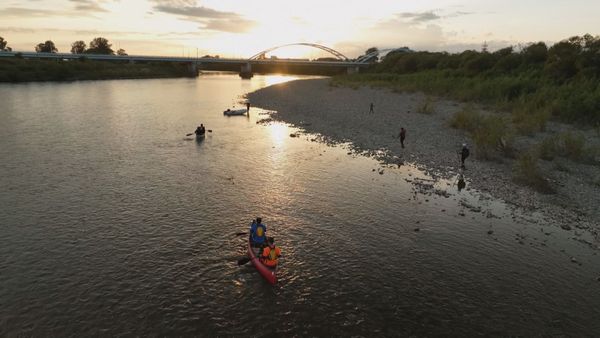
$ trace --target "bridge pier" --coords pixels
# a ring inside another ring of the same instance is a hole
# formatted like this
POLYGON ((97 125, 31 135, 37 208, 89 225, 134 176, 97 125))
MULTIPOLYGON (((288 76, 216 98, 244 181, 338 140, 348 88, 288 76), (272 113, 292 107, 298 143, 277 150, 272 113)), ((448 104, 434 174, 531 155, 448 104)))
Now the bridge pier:
POLYGON ((241 66, 241 70, 239 74, 240 77, 244 79, 249 79, 253 77, 253 75, 250 63, 246 63, 241 66))
POLYGON ((199 73, 198 70, 198 64, 195 62, 190 62, 188 65, 188 69, 191 76, 193 77, 197 77, 199 73))
POLYGON ((359 73, 360 69, 358 66, 351 66, 347 68, 347 73, 348 75, 355 74, 359 73))

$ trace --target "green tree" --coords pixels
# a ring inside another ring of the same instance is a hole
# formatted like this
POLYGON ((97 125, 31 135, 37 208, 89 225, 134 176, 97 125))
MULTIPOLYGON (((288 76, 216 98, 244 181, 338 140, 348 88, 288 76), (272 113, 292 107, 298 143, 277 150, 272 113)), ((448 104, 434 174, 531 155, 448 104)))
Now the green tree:
POLYGON ((71 53, 74 54, 81 54, 85 53, 87 47, 84 41, 80 40, 73 42, 71 46, 71 53))
POLYGON ((126 56, 128 55, 125 50, 121 48, 122 49, 118 49, 117 51, 117 55, 122 56, 126 56))
POLYGON ((104 38, 100 37, 97 37, 92 40, 89 45, 90 47, 91 48, 87 49, 85 53, 90 54, 114 55, 114 51, 111 48, 112 44, 110 44, 108 40, 104 38))
POLYGON ((548 48, 544 42, 539 42, 537 43, 531 44, 523 49, 521 53, 524 57, 525 63, 543 63, 546 61, 548 54, 548 48))
POLYGON ((600 77, 600 37, 594 37, 589 34, 585 34, 583 38, 585 42, 583 46, 583 50, 580 56, 579 65, 581 69, 582 74, 589 77, 600 77))
POLYGON ((510 46, 498 50, 493 53, 496 56, 502 58, 500 57, 505 57, 512 54, 513 52, 513 48, 514 47, 510 46))
POLYGON ((7 41, 2 37, 0 37, 0 51, 11 51, 13 50, 9 47, 7 47, 7 41))
POLYGON ((560 81, 566 80, 577 74, 577 62, 578 56, 582 49, 582 39, 579 37, 572 37, 567 40, 562 41, 553 45, 548 52, 548 58, 545 67, 545 71, 551 76, 560 81))
POLYGON ((52 40, 48 40, 43 43, 40 43, 36 46, 35 47, 36 52, 41 53, 41 52, 50 53, 54 53, 58 52, 58 50, 55 46, 54 42, 50 41, 52 40))

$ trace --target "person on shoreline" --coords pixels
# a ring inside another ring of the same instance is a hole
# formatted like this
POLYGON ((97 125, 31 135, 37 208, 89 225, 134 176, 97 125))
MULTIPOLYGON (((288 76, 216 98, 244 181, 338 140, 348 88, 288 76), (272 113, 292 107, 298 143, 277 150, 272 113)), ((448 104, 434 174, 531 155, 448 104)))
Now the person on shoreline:
POLYGON ((461 168, 465 169, 465 160, 469 157, 470 153, 470 152, 466 143, 462 143, 462 148, 460 152, 461 162, 461 168))
POLYGON ((400 140, 402 149, 403 148, 405 148, 404 143, 404 141, 406 137, 406 131, 402 126, 399 135, 400 140))
POLYGON ((374 114, 374 105, 371 101, 370 105, 370 109, 369 114, 374 114))
POLYGON ((248 102, 250 101, 246 102, 247 111, 249 114, 250 106, 250 102, 248 102))
POLYGON ((461 172, 458 177, 458 183, 457 181, 458 190, 459 192, 466 187, 466 183, 464 179, 464 176, 461 172))

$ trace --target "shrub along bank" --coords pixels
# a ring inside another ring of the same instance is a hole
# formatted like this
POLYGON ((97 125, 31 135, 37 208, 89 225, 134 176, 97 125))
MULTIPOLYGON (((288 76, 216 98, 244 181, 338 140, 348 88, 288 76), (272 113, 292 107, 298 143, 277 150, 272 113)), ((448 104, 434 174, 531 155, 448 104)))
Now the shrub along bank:
POLYGON ((543 127, 545 119, 553 117, 565 122, 599 125, 600 120, 600 38, 586 35, 582 37, 577 36, 559 42, 548 48, 544 42, 531 44, 517 51, 512 46, 493 52, 468 50, 458 54, 422 52, 397 52, 386 56, 380 63, 372 65, 365 73, 335 77, 333 85, 368 85, 388 87, 400 91, 418 91, 464 101, 473 101, 493 105, 499 109, 512 112, 524 133, 530 133, 543 127))
POLYGON ((87 60, 84 56, 80 59, 67 61, 59 60, 29 60, 16 57, 6 58, 0 58, 0 82, 58 81, 89 80, 116 79, 157 78, 182 77, 192 77, 197 75, 190 71, 187 65, 182 63, 135 63, 100 61, 87 60))

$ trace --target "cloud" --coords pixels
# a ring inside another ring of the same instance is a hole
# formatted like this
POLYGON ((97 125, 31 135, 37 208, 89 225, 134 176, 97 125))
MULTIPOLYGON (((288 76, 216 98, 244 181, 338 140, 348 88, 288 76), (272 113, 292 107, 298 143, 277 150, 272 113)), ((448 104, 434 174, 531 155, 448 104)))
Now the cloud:
POLYGON ((233 33, 242 33, 247 31, 255 25, 253 21, 241 19, 228 21, 220 20, 210 20, 204 24, 203 28, 210 30, 226 32, 233 33))
POLYGON ((18 7, 9 7, 4 9, 0 12, 2 16, 9 17, 39 17, 58 16, 62 16, 66 12, 49 10, 18 7))
POLYGON ((432 21, 445 18, 450 18, 473 14, 473 12, 457 11, 445 14, 439 14, 432 10, 431 11, 421 12, 405 12, 395 14, 399 18, 406 19, 411 22, 420 23, 432 21))
POLYGON ((463 48, 470 48, 473 46, 466 44, 455 44, 451 40, 459 34, 451 31, 446 32, 443 25, 444 19, 474 14, 463 10, 446 10, 438 9, 420 12, 403 12, 392 14, 390 17, 380 20, 360 33, 355 41, 363 41, 364 45, 358 47, 355 43, 343 42, 338 44, 350 55, 362 55, 367 48, 375 46, 381 49, 396 48, 406 46, 414 50, 420 50, 439 51, 444 50, 457 51, 463 48))
POLYGON ((473 12, 459 11, 455 11, 457 12, 450 13, 444 16, 445 17, 458 17, 462 16, 476 14, 473 12))
POLYGON ((228 12, 222 12, 212 9, 204 7, 193 7, 189 6, 181 7, 176 7, 163 5, 159 5, 154 7, 154 9, 160 12, 182 16, 192 18, 217 19, 232 19, 240 17, 237 14, 228 12))
POLYGON ((365 45, 359 46, 355 43, 339 43, 340 51, 350 57, 362 55, 367 48, 375 46, 381 49, 396 48, 406 46, 414 50, 433 50, 445 45, 447 40, 441 26, 430 22, 425 24, 421 21, 417 21, 411 20, 416 17, 419 18, 422 13, 413 13, 409 16, 395 15, 391 18, 381 20, 374 25, 360 32, 354 41, 363 41, 365 45))
POLYGON ((29 28, 9 27, 0 27, 0 32, 22 33, 34 33, 38 31, 39 30, 29 28))
MULTIPOLYGON (((75 11, 71 10, 55 10, 35 8, 19 7, 9 7, 2 9, 0 7, 0 17, 33 18, 46 17, 80 17, 81 15, 80 11, 85 11, 89 13, 94 12, 108 12, 108 10, 104 9, 96 2, 92 0, 68 0, 76 4, 75 11)), ((100 1, 101 3, 105 1, 100 1)))
POLYGON ((303 18, 297 16, 293 16, 289 19, 296 24, 301 25, 308 25, 308 22, 303 18))
POLYGON ((200 23, 200 28, 209 30, 234 33, 242 33, 248 31, 257 24, 254 21, 245 19, 237 13, 232 12, 220 11, 210 8, 202 6, 196 6, 195 0, 153 0, 156 4, 153 8, 154 11, 174 15, 184 20, 193 22, 200 23))
POLYGON ((71 2, 75 3, 75 9, 79 11, 96 12, 107 12, 109 11, 105 9, 100 6, 96 1, 90 0, 68 0, 71 2))
POLYGON ((406 12, 397 14, 398 17, 409 19, 414 22, 425 22, 439 19, 441 17, 433 12, 434 11, 430 11, 426 12, 422 12, 420 13, 412 12, 406 12))

